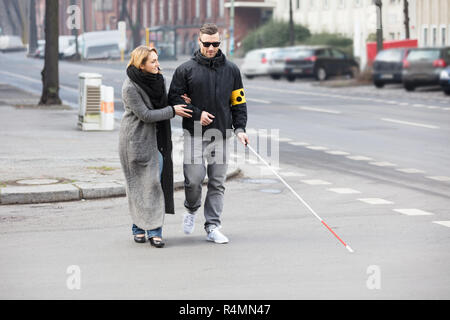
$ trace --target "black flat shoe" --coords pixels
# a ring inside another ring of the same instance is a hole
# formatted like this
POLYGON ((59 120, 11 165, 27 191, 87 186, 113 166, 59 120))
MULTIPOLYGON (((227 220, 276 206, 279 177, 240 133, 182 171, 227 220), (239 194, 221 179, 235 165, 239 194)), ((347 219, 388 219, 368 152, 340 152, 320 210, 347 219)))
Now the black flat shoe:
POLYGON ((145 243, 146 241, 145 236, 146 235, 142 236, 135 235, 134 237, 134 241, 138 243, 145 243))
POLYGON ((151 237, 150 239, 149 237, 150 244, 155 247, 160 248, 164 247, 165 243, 161 240, 163 239, 154 239, 157 237, 151 237))

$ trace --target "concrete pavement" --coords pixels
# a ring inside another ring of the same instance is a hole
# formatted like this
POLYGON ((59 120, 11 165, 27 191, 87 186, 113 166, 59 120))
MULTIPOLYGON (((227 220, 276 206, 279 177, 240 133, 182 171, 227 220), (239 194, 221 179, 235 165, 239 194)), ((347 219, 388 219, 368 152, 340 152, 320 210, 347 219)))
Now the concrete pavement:
MULTIPOLYGON (((118 152, 118 137, 120 122, 116 119, 114 131, 104 131, 88 132, 77 129, 78 111, 68 106, 40 107, 36 106, 39 96, 21 90, 6 84, 0 84, 0 127, 2 132, 0 139, 0 205, 70 201, 125 196, 124 176, 121 169, 118 152)), ((182 131, 174 129, 173 135, 174 188, 183 188, 182 158, 183 154, 182 131)), ((235 165, 230 165, 227 175, 228 179, 238 174, 241 170, 235 165)))

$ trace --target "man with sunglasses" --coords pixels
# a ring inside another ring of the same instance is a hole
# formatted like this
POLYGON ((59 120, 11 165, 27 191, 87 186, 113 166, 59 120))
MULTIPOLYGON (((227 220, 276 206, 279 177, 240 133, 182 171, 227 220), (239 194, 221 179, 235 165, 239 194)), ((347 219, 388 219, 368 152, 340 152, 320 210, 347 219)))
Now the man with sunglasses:
POLYGON ((207 240, 217 243, 228 243, 228 238, 220 231, 223 206, 224 186, 227 171, 228 143, 233 130, 240 142, 246 145, 249 141, 245 129, 247 121, 247 110, 245 96, 240 71, 236 65, 227 59, 220 49, 220 38, 219 31, 216 25, 207 23, 201 27, 198 40, 199 48, 193 55, 192 59, 182 64, 175 70, 169 90, 169 105, 184 103, 194 112, 192 118, 184 118, 182 123, 185 134, 184 139, 184 162, 183 167, 185 179, 185 200, 184 204, 187 210, 183 218, 183 229, 186 234, 193 233, 196 214, 201 205, 202 185, 204 178, 208 174, 207 192, 204 207, 205 222, 204 227, 207 234, 207 240))

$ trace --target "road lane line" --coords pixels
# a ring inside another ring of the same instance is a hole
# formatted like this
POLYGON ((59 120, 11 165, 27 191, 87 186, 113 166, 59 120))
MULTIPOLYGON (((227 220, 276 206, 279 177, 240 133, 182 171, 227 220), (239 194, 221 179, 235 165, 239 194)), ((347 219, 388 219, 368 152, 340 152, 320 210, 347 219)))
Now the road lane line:
POLYGON ((382 167, 391 167, 396 166, 395 164, 388 162, 370 162, 369 164, 382 167))
POLYGON ((331 188, 326 190, 340 194, 356 194, 361 193, 360 191, 349 188, 331 188))
POLYGON ((357 199, 357 200, 370 204, 374 205, 387 204, 393 204, 393 202, 386 200, 378 198, 359 198, 361 199, 357 199))
POLYGON ((427 176, 427 178, 438 181, 450 181, 450 177, 444 176, 427 176))
POLYGON ((413 216, 429 215, 433 215, 433 213, 428 212, 418 209, 393 209, 393 211, 406 215, 413 216))
POLYGON ((337 114, 341 114, 342 112, 336 110, 326 109, 319 108, 307 107, 299 107, 300 110, 311 111, 324 113, 337 114))
POLYGON ((433 221, 433 223, 442 225, 450 228, 450 221, 433 221))
POLYGON ((374 159, 368 157, 362 156, 348 156, 346 157, 352 160, 359 161, 370 161, 374 159))
POLYGON ((387 118, 381 118, 382 121, 390 122, 395 123, 407 125, 420 127, 432 129, 439 129, 439 127, 437 126, 426 124, 411 122, 399 120, 387 118))
POLYGON ((250 98, 246 98, 247 101, 253 102, 266 104, 270 104, 272 102, 265 100, 250 98))
POLYGON ((320 146, 307 146, 305 147, 312 150, 321 151, 328 150, 328 148, 320 146))
POLYGON ((326 181, 315 179, 311 180, 301 180, 301 182, 311 185, 330 185, 331 183, 326 181))
POLYGON ((335 150, 337 151, 325 151, 326 153, 334 155, 349 155, 350 153, 342 151, 335 150))
POLYGON ((406 173, 425 173, 425 171, 413 168, 405 168, 403 169, 395 169, 398 171, 406 173))

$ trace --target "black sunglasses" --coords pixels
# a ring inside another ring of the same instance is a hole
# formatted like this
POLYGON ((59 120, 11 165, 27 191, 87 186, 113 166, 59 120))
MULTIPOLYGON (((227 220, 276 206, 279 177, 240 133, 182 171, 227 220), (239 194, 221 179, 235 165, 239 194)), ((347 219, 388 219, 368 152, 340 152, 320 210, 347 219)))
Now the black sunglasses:
POLYGON ((203 45, 203 46, 207 48, 211 46, 212 45, 214 47, 219 47, 221 42, 204 42, 200 40, 200 41, 203 45))

